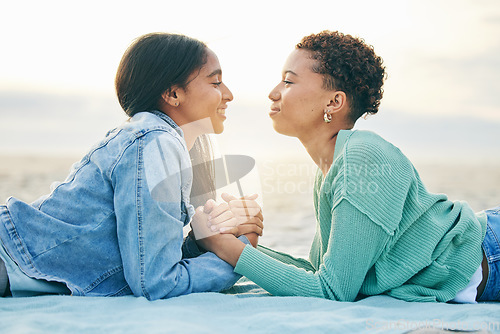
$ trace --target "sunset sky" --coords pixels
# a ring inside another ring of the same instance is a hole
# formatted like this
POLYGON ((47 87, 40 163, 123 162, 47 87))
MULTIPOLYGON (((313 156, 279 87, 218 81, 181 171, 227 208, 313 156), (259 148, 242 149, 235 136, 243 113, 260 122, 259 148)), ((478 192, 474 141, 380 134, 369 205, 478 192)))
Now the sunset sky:
POLYGON ((428 145, 449 152, 446 146, 469 145, 469 150, 486 155, 490 147, 498 147, 500 119, 500 37, 500 5, 497 0, 443 1, 418 0, 402 1, 254 1, 248 2, 226 1, 95 1, 75 2, 46 0, 3 3, 0 24, 1 45, 0 60, 0 150, 7 152, 82 152, 109 129, 124 119, 114 96, 113 80, 118 63, 125 49, 136 36, 155 31, 183 33, 206 42, 218 55, 223 71, 223 79, 236 97, 228 109, 227 131, 219 138, 220 144, 230 142, 229 151, 245 146, 250 152, 268 150, 270 140, 285 151, 297 149, 298 142, 274 133, 267 115, 269 108, 268 93, 281 79, 281 69, 288 54, 303 36, 323 30, 336 30, 364 38, 384 60, 388 73, 380 114, 360 123, 359 128, 372 128, 405 147, 410 154, 422 155, 428 145), (431 145, 434 137, 444 140, 441 146, 431 145))

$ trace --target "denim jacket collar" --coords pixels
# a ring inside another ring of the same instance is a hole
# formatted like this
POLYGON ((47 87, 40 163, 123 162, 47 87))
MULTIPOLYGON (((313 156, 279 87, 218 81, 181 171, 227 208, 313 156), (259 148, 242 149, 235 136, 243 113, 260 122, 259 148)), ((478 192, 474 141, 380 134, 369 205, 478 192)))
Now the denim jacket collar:
POLYGON ((183 132, 181 128, 166 114, 162 112, 157 110, 154 110, 150 112, 163 120, 167 123, 183 138, 184 138, 183 132))

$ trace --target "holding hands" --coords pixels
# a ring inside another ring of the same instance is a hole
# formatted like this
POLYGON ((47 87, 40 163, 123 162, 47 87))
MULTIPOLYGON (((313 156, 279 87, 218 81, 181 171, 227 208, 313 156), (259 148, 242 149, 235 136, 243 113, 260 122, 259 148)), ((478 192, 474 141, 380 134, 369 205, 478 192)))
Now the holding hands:
POLYGON ((246 196, 240 199, 226 193, 220 195, 225 202, 218 205, 211 199, 205 204, 204 211, 208 213, 208 220, 207 225, 213 232, 218 231, 221 233, 229 233, 233 234, 237 237, 244 234, 255 233, 261 237, 263 230, 263 218, 261 206, 255 200, 258 196, 257 194, 246 196))
POLYGON ((243 248, 244 244, 236 238, 244 234, 255 248, 258 242, 258 237, 262 235, 263 231, 263 216, 261 207, 255 200, 258 195, 254 195, 246 196, 240 199, 228 194, 224 193, 221 196, 224 202, 219 204, 212 200, 207 201, 205 205, 198 207, 191 223, 196 241, 200 246, 219 255, 221 249, 226 247, 226 251, 230 251, 227 247, 236 242, 242 244, 237 249, 243 248))
POLYGON ((243 235, 255 234, 255 237, 261 236, 263 232, 263 218, 261 206, 255 200, 258 196, 257 194, 246 196, 240 199, 226 193, 220 195, 225 202, 218 204, 213 200, 208 200, 204 206, 198 207, 191 223, 193 231, 197 240, 212 236, 219 234, 232 234, 236 237, 243 235))

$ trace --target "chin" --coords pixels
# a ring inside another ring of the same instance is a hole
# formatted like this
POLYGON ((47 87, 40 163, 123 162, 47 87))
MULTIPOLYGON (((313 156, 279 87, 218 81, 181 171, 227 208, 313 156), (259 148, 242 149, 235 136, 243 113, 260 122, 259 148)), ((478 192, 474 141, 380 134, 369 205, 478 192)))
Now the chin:
POLYGON ((289 136, 295 137, 291 134, 281 127, 275 122, 273 122, 273 127, 276 132, 282 135, 289 136))
POLYGON ((221 122, 221 124, 213 124, 213 133, 217 134, 221 134, 224 130, 224 126, 221 122))
POLYGON ((212 128, 212 132, 211 133, 217 134, 221 134, 224 130, 224 124, 225 118, 226 117, 222 118, 217 115, 214 116, 216 117, 210 117, 211 124, 212 128))

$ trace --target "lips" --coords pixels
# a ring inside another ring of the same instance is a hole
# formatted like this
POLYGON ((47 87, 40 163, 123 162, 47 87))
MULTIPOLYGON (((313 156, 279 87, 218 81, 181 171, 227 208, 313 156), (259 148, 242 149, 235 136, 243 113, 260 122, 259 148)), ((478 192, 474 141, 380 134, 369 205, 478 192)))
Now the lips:
POLYGON ((271 107, 271 111, 269 112, 269 116, 271 117, 279 113, 280 111, 280 109, 276 107, 271 107))
POLYGON ((217 113, 221 115, 225 115, 225 109, 221 108, 219 109, 217 109, 217 113))

